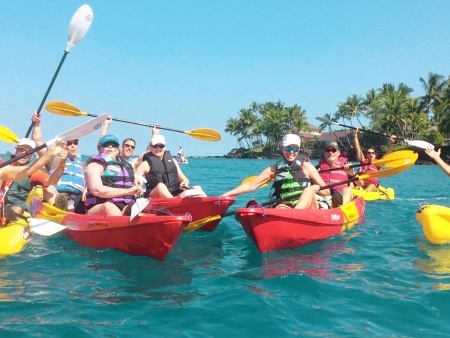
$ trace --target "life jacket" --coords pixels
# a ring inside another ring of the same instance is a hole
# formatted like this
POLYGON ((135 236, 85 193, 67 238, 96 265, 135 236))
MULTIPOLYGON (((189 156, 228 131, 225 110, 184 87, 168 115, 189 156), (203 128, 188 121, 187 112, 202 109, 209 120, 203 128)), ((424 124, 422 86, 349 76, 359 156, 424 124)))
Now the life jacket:
POLYGON ((32 189, 32 185, 28 176, 22 180, 13 182, 9 181, 5 181, 2 186, 2 191, 6 194, 4 203, 6 206, 17 205, 21 207, 22 209, 27 210, 27 206, 26 206, 25 202, 29 194, 32 189))
POLYGON ((169 191, 172 195, 179 190, 179 180, 177 168, 171 155, 169 151, 165 151, 164 155, 162 159, 149 152, 143 156, 143 160, 149 164, 150 170, 145 176, 147 183, 147 189, 146 193, 147 195, 156 187, 158 183, 164 183, 167 187, 169 191))
POLYGON ((80 155, 77 155, 74 160, 67 158, 65 167, 62 175, 58 183, 54 185, 57 191, 59 192, 76 194, 77 195, 82 194, 85 184, 83 165, 80 155))
MULTIPOLYGON (((101 178, 103 185, 109 187, 127 189, 133 186, 134 178, 134 172, 132 166, 125 160, 119 157, 119 161, 116 159, 104 153, 102 154, 90 157, 86 163, 86 165, 93 162, 101 164, 104 168, 101 178)), ((131 204, 134 200, 134 196, 121 196, 110 198, 103 198, 95 196, 88 189, 86 196, 85 205, 86 207, 92 205, 105 203, 106 202, 131 204)))
MULTIPOLYGON (((326 170, 334 168, 339 168, 343 166, 347 162, 347 158, 341 155, 333 164, 329 165, 325 158, 320 158, 318 167, 319 171, 320 175, 327 185, 348 180, 348 176, 345 170, 336 170, 324 172, 320 172, 322 170, 326 170)), ((347 188, 348 184, 344 184, 338 185, 332 188, 334 190, 338 190, 342 191, 346 186, 347 188)))
POLYGON ((276 172, 274 182, 272 187, 274 191, 273 195, 278 199, 286 199, 290 197, 296 197, 291 200, 283 201, 284 204, 288 204, 295 205, 303 189, 309 186, 311 181, 310 178, 305 175, 302 169, 303 162, 309 161, 307 158, 300 154, 289 164, 283 157, 276 165, 276 172))
MULTIPOLYGON (((379 167, 373 164, 370 164, 368 160, 364 160, 366 161, 362 162, 363 166, 361 168, 358 174, 364 174, 368 173, 375 172, 379 171, 379 167)), ((364 180, 364 185, 366 186, 370 184, 373 184, 377 186, 379 185, 379 179, 375 177, 371 177, 364 180)))

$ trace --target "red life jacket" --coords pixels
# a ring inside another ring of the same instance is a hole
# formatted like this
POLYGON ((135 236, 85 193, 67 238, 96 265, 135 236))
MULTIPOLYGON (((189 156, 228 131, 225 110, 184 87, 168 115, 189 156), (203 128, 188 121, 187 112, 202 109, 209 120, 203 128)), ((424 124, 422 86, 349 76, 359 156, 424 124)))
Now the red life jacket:
MULTIPOLYGON (((327 185, 348 180, 348 176, 345 170, 336 170, 325 172, 320 172, 321 170, 325 170, 335 168, 339 168, 343 166, 347 161, 347 157, 340 156, 333 164, 329 165, 324 158, 319 159, 319 171, 320 175, 327 185)), ((344 184, 338 185, 332 188, 334 190, 342 190, 349 185, 346 183, 344 184)))
MULTIPOLYGON (((364 164, 358 174, 364 174, 368 173, 375 172, 379 171, 379 167, 373 164, 370 164, 368 160, 367 159, 361 164, 364 164)), ((373 184, 377 186, 379 185, 379 179, 375 177, 371 177, 364 180, 364 185, 365 187, 369 185, 369 184, 373 184)))

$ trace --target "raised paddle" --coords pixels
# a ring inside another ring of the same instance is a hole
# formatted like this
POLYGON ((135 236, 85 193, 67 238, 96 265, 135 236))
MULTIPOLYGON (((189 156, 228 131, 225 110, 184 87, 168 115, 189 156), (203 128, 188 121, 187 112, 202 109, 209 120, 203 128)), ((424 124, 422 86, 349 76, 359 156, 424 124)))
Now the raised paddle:
POLYGON ((6 127, 2 126, 0 126, 0 140, 10 143, 15 143, 16 145, 19 141, 20 140, 18 136, 12 131, 6 127))
MULTIPOLYGON (((83 38, 87 32, 93 20, 93 12, 89 5, 85 4, 78 8, 78 9, 73 16, 69 25, 68 34, 68 40, 67 45, 62 58, 51 81, 43 98, 37 111, 37 114, 40 114, 43 106, 49 94, 63 64, 65 59, 69 52, 71 47, 79 43, 83 38)), ((32 122, 25 136, 25 138, 29 136, 35 124, 32 122)))
POLYGON ((107 118, 109 114, 104 114, 97 117, 74 128, 60 134, 59 134, 54 138, 39 146, 23 153, 12 158, 0 164, 0 169, 20 159, 28 156, 44 148, 49 147, 58 141, 66 141, 80 138, 100 129, 107 118))
MULTIPOLYGON (((336 125, 355 130, 359 130, 363 132, 371 133, 377 135, 389 138, 390 136, 380 133, 369 130, 368 129, 360 128, 355 127, 342 124, 322 117, 316 117, 316 119, 327 124, 334 125, 336 125)), ((397 139, 405 142, 411 146, 412 146, 424 149, 431 147, 435 148, 434 147, 433 145, 425 141, 421 140, 410 140, 399 138, 397 139)))
MULTIPOLYGON (((381 178, 395 175, 407 170, 414 164, 418 157, 417 153, 415 160, 411 163, 404 164, 399 166, 387 169, 356 176, 344 181, 336 182, 332 184, 321 187, 320 190, 331 188, 339 185, 348 183, 373 177, 381 178)), ((237 211, 233 210, 235 211, 230 211, 221 215, 216 215, 207 217, 188 224, 184 231, 187 232, 196 230, 200 228, 206 224, 213 221, 219 220, 225 217, 233 215, 237 211), (185 231, 187 227, 190 231, 185 231)), ((262 203, 257 205, 263 206, 275 204, 295 198, 299 197, 301 193, 297 194, 289 197, 290 198, 281 199, 277 199, 262 203)))
MULTIPOLYGON (((113 121, 117 121, 141 126, 150 127, 152 128, 156 126, 160 129, 182 133, 187 134, 192 137, 203 141, 216 142, 221 140, 221 136, 219 132, 215 130, 206 128, 201 128, 195 129, 191 131, 187 130, 180 130, 159 126, 159 125, 143 123, 120 119, 118 118, 112 118, 113 121)), ((58 115, 67 116, 88 116, 95 117, 99 115, 92 114, 82 111, 75 106, 65 102, 59 101, 51 101, 45 106, 46 110, 50 112, 58 115)))
MULTIPOLYGON (((413 163, 418 159, 418 154, 410 150, 400 150, 387 154, 380 159, 370 162, 363 164, 354 164, 350 166, 350 168, 357 167, 369 164, 373 164, 380 167, 382 166, 390 168, 393 168, 401 166, 405 164, 413 163)), ((248 183, 256 179, 256 175, 245 178, 240 184, 248 183)), ((344 167, 339 167, 323 170, 318 171, 320 172, 327 172, 337 170, 344 170, 344 167)), ((263 183, 257 188, 262 188, 268 185, 272 181, 270 180, 263 183)))

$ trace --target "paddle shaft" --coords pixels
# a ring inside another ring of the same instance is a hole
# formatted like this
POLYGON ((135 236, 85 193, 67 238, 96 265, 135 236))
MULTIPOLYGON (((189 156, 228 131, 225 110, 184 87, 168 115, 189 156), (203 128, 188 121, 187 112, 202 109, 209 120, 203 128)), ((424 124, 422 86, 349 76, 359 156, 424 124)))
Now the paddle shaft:
MULTIPOLYGON (((43 98, 37 111, 37 114, 40 115, 40 113, 47 98, 50 92, 62 66, 69 52, 65 50, 60 62, 55 73, 54 74, 52 79, 43 98)), ((34 125, 34 122, 32 122, 29 127, 25 136, 25 138, 28 138, 33 129, 34 125)))
MULTIPOLYGON (((110 118, 114 121, 126 123, 136 125, 148 127, 152 128, 156 126, 157 127, 160 129, 176 132, 183 133, 185 133, 185 131, 164 127, 158 125, 152 124, 150 124, 128 120, 116 118, 110 118)), ((80 116, 83 115, 93 117, 97 117, 98 115, 90 113, 84 112, 83 111, 80 115, 80 116)))
POLYGON ((47 144, 45 143, 41 145, 26 152, 19 155, 15 156, 9 160, 5 161, 0 164, 0 168, 2 168, 12 163, 30 155, 37 152, 38 151, 47 147, 47 144))

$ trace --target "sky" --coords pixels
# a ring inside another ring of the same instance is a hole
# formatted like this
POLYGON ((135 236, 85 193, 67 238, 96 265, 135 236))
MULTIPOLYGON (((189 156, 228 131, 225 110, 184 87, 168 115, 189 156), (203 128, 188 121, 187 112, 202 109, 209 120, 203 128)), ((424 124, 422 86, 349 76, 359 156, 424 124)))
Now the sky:
MULTIPOLYGON (((87 34, 67 55, 46 102, 56 100, 71 103, 83 111, 97 115, 108 113, 113 117, 185 131, 201 128, 215 129, 223 136, 220 142, 200 141, 182 132, 162 131, 173 155, 181 145, 187 156, 223 156, 238 145, 237 140, 225 131, 227 120, 238 117, 239 110, 249 108, 251 103, 282 102, 287 106, 299 105, 305 112, 309 123, 320 125, 314 118, 334 113, 339 103, 354 94, 363 95, 369 90, 381 87, 383 83, 405 84, 411 87, 415 97, 423 95, 420 77, 427 79, 430 72, 449 77, 450 55, 450 1, 428 0, 327 1, 323 0, 225 0, 143 0, 139 1, 93 0, 88 2, 72 0, 0 0, 1 7, 0 16, 0 75, 0 123, 22 137, 26 135, 32 113, 37 110, 64 54, 70 20, 77 9, 86 3, 93 9, 94 19, 87 34)), ((88 117, 64 117, 52 114, 42 109, 42 125, 44 140, 50 140, 58 134, 87 121, 88 117)), ((121 140, 132 136, 137 142, 136 154, 145 150, 151 135, 151 128, 117 122, 113 122, 108 130, 121 140)), ((98 134, 92 134, 80 140, 80 152, 85 155, 95 154, 98 134)), ((13 144, 3 143, 1 153, 13 150, 13 144)))

